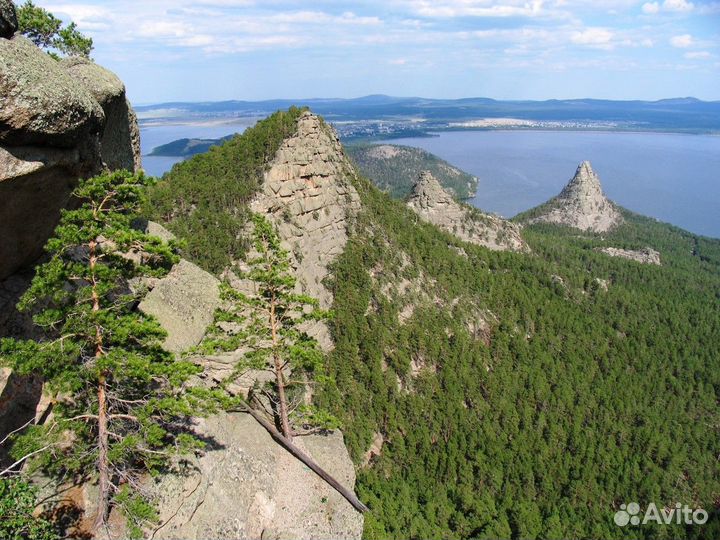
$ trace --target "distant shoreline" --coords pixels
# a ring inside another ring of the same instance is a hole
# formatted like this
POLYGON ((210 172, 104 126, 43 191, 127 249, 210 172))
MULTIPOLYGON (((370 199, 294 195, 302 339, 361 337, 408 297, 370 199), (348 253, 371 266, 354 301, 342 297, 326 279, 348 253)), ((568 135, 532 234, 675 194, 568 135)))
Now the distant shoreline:
MULTIPOLYGON (((720 131, 678 130, 623 128, 560 127, 556 128, 523 126, 510 126, 506 127, 458 127, 436 128, 414 132, 402 132, 363 137, 341 137, 341 141, 346 144, 376 144, 391 143, 396 140, 403 139, 438 137, 443 133, 454 132, 503 132, 566 133, 570 132, 581 133, 607 133, 673 135, 702 136, 720 137, 720 131)), ((179 127, 184 125, 198 127, 215 127, 225 125, 242 125, 247 127, 247 121, 258 117, 244 117, 246 121, 242 123, 239 119, 210 121, 205 120, 151 123, 141 123, 139 128, 179 127)), ((182 152, 166 151, 158 150, 164 147, 171 147, 185 138, 180 138, 153 148, 145 155, 155 157, 179 157, 186 158, 196 154, 182 152)), ((208 143, 221 142, 222 138, 203 139, 191 137, 187 140, 208 143)))

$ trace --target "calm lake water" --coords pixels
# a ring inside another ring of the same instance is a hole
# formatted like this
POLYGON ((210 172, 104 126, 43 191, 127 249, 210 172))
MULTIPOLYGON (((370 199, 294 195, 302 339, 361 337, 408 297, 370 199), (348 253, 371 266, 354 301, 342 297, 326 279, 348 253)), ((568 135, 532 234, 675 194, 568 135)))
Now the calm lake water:
MULTIPOLYGON (((608 197, 626 208, 679 226, 693 232, 720 238, 720 137, 710 136, 648 133, 525 131, 459 131, 440 133, 438 137, 397 139, 387 142, 422 148, 479 178, 477 195, 470 203, 484 210, 509 217, 535 206, 557 194, 573 175, 578 164, 584 160, 590 160, 608 197)), ((234 132, 241 132, 257 120, 244 118, 233 124, 197 125, 141 126, 143 155, 149 153, 154 147, 182 138, 218 138, 234 132)), ((143 156, 144 169, 150 174, 160 176, 182 158, 143 156)))
POLYGON ((440 133, 438 137, 396 139, 387 142, 422 148, 477 177, 479 182, 476 198, 468 202, 479 208, 509 217, 540 204, 558 193, 572 177, 580 161, 590 160, 609 198, 630 210, 671 223, 693 232, 720 238, 720 137, 711 136, 649 133, 505 131, 459 131, 440 133))
POLYGON ((155 147, 183 138, 192 138, 215 139, 234 133, 242 133, 246 128, 256 124, 257 118, 241 118, 236 121, 211 124, 200 124, 154 125, 141 125, 141 149, 143 156, 143 167, 148 175, 161 176, 172 168, 173 164, 181 162, 183 157, 147 156, 155 147))

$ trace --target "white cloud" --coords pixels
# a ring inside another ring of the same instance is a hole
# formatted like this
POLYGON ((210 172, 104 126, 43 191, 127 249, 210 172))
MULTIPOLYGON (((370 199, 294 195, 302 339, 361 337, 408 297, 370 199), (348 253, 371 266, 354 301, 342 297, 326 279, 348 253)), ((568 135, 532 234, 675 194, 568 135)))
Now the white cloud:
POLYGON ((663 9, 666 11, 681 12, 685 12, 690 11, 694 9, 694 4, 685 0, 665 0, 663 4, 663 9))
POLYGON ((712 57, 712 53, 711 55, 708 51, 691 51, 693 52, 688 52, 684 54, 684 57, 688 59, 707 59, 712 57))
POLYGON ((686 0, 666 0, 661 4, 657 1, 647 2, 642 5, 642 9, 643 13, 653 15, 661 12, 659 11, 680 13, 693 11, 695 7, 694 3, 686 0))
POLYGON ((614 34, 609 29, 594 27, 596 28, 588 28, 582 31, 576 31, 571 34, 570 38, 573 43, 583 45, 603 47, 610 47, 614 34))
POLYGON ((684 34, 682 35, 678 35, 674 36, 670 39, 670 43, 673 47, 680 48, 687 48, 693 45, 693 37, 689 34, 684 34))
POLYGON ((655 14, 659 12, 660 10, 660 6, 658 2, 649 2, 642 5, 642 11, 647 14, 655 14))
POLYGON ((546 16, 552 14, 544 8, 545 0, 503 0, 499 1, 481 0, 420 0, 408 2, 410 6, 418 15, 431 18, 478 17, 509 17, 513 16, 528 17, 546 16))

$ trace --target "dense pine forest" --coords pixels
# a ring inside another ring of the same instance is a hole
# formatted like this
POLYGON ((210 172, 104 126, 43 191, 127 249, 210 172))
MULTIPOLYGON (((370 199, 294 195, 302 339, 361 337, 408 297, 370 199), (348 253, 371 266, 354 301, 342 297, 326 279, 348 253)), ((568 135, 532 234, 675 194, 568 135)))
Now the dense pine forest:
MULTIPOLYGON (((496 252, 468 244, 418 220, 417 216, 357 174, 350 179, 362 198, 362 207, 344 251, 334 265, 329 286, 334 294, 331 328, 336 347, 326 359, 331 382, 318 391, 314 400, 341 419, 346 443, 358 468, 358 495, 371 509, 365 520, 365 538, 705 538, 720 537, 718 456, 720 452, 720 243, 625 211, 625 223, 614 232, 600 236, 551 225, 536 225, 523 229, 532 254, 496 252), (612 517, 622 504, 634 501, 672 507, 677 502, 707 509, 711 520, 703 527, 679 525, 617 528, 612 517), (601 254, 596 248, 608 246, 637 249, 649 246, 661 252, 662 266, 646 265, 601 254), (365 454, 375 441, 376 453, 365 454)), ((262 167, 291 129, 298 110, 277 114, 229 142, 176 166, 152 192, 149 216, 163 220, 187 245, 184 255, 214 273, 242 252, 232 240, 243 233, 247 202, 261 180, 262 167), (173 208, 194 208, 191 218, 173 208)))

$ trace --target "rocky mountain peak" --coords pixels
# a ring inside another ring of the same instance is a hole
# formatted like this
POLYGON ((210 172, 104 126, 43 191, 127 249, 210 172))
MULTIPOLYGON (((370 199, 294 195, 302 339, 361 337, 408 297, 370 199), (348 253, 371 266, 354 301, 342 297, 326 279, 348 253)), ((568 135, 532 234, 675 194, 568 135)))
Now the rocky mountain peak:
POLYGON ((495 250, 503 250, 526 251, 528 248, 521 236, 519 226, 497 216, 486 214, 476 209, 458 202, 444 189, 436 178, 429 171, 422 171, 406 204, 424 220, 431 223, 455 235, 464 241, 480 245, 495 250))
POLYGON ((564 197, 568 199, 576 198, 582 201, 590 202, 605 198, 602 189, 599 178, 592 168, 590 161, 583 161, 578 167, 574 176, 561 192, 560 197, 564 197))
POLYGON ((563 189, 559 195, 552 199, 545 205, 546 209, 538 216, 531 219, 531 223, 542 221, 561 224, 580 229, 596 232, 605 232, 617 226, 622 222, 622 218, 616 207, 603 193, 600 179, 593 169, 589 161, 583 161, 578 167, 574 176, 563 189))
POLYGON ((413 188, 408 204, 412 207, 416 206, 420 208, 428 209, 455 203, 452 196, 444 189, 436 178, 428 171, 422 171, 419 176, 417 181, 413 188))
POLYGON ((360 198, 350 180, 354 170, 344 151, 334 129, 308 110, 297 119, 297 132, 282 143, 264 176, 263 186, 251 204, 251 210, 265 214, 274 224, 286 248, 290 251, 295 272, 303 292, 318 299, 322 307, 327 308, 332 304, 332 296, 322 282, 329 273, 328 267, 343 250, 348 238, 349 218, 360 210, 360 198))

